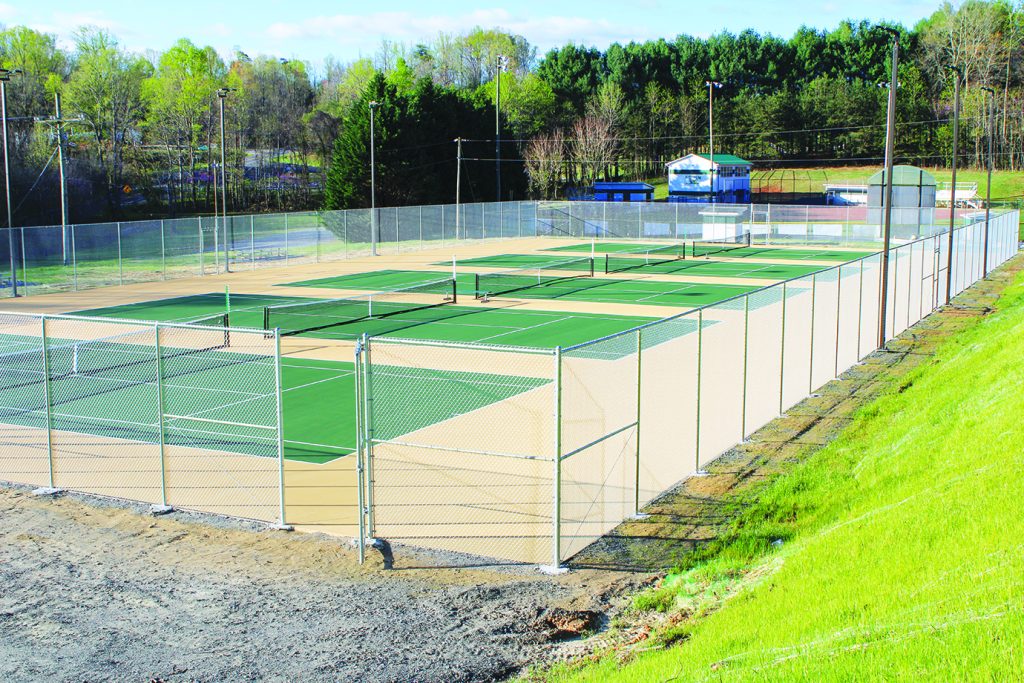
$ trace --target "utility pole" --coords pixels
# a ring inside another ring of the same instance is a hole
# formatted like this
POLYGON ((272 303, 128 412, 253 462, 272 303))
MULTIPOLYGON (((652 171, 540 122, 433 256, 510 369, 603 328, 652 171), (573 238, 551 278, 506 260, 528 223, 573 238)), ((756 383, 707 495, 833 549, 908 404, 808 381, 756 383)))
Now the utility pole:
POLYGON ((500 110, 501 74, 507 68, 508 60, 506 56, 502 55, 497 58, 496 81, 496 115, 495 119, 496 127, 495 149, 496 175, 496 201, 501 201, 502 195, 501 172, 501 143, 500 110))
POLYGON ((370 117, 370 161, 371 183, 371 255, 377 256, 377 215, 375 201, 375 121, 374 116, 375 110, 379 107, 379 103, 375 101, 368 102, 370 117))
POLYGON ((951 299, 955 220, 958 138, 958 130, 960 107, 960 83, 963 78, 963 71, 961 67, 954 65, 946 65, 946 69, 950 70, 954 76, 954 112, 952 158, 952 172, 949 227, 947 257, 947 268, 945 304, 949 304, 951 299))
POLYGON ((225 272, 230 272, 229 253, 229 249, 227 229, 226 177, 227 178, 225 155, 225 135, 224 112, 225 98, 236 89, 225 87, 218 89, 217 94, 219 101, 221 171, 221 209, 223 213, 224 247, 224 254, 225 272))
POLYGON ((8 142, 6 85, 13 75, 22 73, 21 69, 0 69, 0 119, 2 119, 2 128, 4 155, 4 167, 8 236, 12 290, 12 296, 17 297, 18 293, 17 264, 12 215, 10 185, 9 147, 8 142))
POLYGON ((58 91, 55 95, 55 117, 49 119, 40 117, 36 118, 36 122, 51 127, 56 138, 60 189, 63 262, 65 266, 71 263, 73 248, 69 224, 69 206, 66 177, 66 164, 64 147, 65 143, 64 128, 65 124, 79 123, 85 121, 83 116, 68 119, 62 118, 62 110, 61 95, 58 91))
POLYGON ((461 183, 461 170, 462 148, 462 137, 454 139, 457 144, 457 165, 456 188, 456 240, 458 240, 460 235, 461 183))
POLYGON ((890 254, 892 213, 896 99, 898 86, 899 31, 885 26, 880 29, 886 32, 892 37, 891 72, 888 97, 885 152, 885 168, 883 172, 883 207, 884 211, 883 248, 881 259, 881 277, 878 332, 878 348, 884 347, 886 340, 886 327, 889 274, 888 270, 890 254))
POLYGON ((709 150, 710 170, 709 174, 710 184, 710 202, 715 204, 716 198, 714 183, 714 172, 715 166, 714 157, 713 134, 713 93, 714 89, 720 89, 724 86, 720 82, 707 80, 705 83, 709 90, 709 150))
POLYGON ((987 278, 988 270, 989 240, 989 227, 991 200, 991 184, 994 162, 993 149, 994 107, 995 89, 984 86, 981 88, 989 94, 989 115, 987 137, 987 153, 988 157, 987 172, 986 201, 985 221, 983 255, 983 276, 987 278))

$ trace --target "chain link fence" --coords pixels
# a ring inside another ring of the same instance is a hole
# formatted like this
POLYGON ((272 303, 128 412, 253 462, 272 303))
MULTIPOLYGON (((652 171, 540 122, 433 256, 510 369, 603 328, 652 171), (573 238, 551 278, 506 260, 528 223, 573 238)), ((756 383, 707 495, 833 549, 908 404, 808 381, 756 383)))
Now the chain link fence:
MULTIPOLYGON (((222 317, 184 325, 71 316, 0 313, 0 479, 50 489, 64 489, 358 536, 361 554, 371 539, 382 538, 430 549, 452 562, 497 560, 559 566, 627 518, 872 352, 878 346, 883 272, 889 277, 884 322, 887 339, 909 327, 1017 252, 1018 215, 994 212, 990 224, 970 223, 954 231, 951 269, 948 232, 909 238, 891 251, 886 268, 879 253, 574 347, 545 349, 378 338, 359 340, 353 370, 354 395, 339 395, 337 410, 355 417, 355 452, 323 462, 284 457, 282 367, 277 333, 226 327, 222 317)), ((260 262, 263 244, 288 238, 288 262, 355 250, 373 225, 366 214, 340 216, 343 241, 319 242, 291 220, 238 222, 243 249, 185 255, 163 242, 160 275, 179 267, 192 274, 228 263, 260 262)), ((395 213, 393 248, 424 242, 447 235, 448 214, 423 208, 395 213)), ((111 233, 120 258, 89 263, 104 278, 121 278, 141 264, 152 265, 153 253, 123 227, 111 233)), ((478 216, 471 223, 458 216, 459 231, 472 226, 478 239, 517 236, 521 218, 506 205, 459 207, 478 216)), ((108 257, 107 246, 92 244, 93 252, 108 257)), ((67 271, 62 262, 44 266, 67 271)))
POLYGON ((280 355, 275 332, 223 327, 223 316, 197 324, 168 324, 69 316, 0 313, 0 479, 53 490, 64 489, 147 503, 161 507, 178 507, 283 524, 280 355))
MULTIPOLYGON (((297 213, 206 217, 69 225, 14 228, 14 252, 19 294, 33 294, 190 277, 338 260, 372 254, 375 229, 378 254, 392 254, 477 240, 536 236, 536 202, 508 202, 504 203, 421 206, 297 213)), ((13 295, 9 247, 6 234, 0 245, 0 294, 13 295)))
MULTIPOLYGON (((847 370, 878 347, 883 257, 878 253, 588 343, 546 351, 375 338, 364 341, 357 352, 357 372, 361 375, 360 466, 366 470, 360 527, 364 540, 379 537, 441 551, 558 566, 687 477, 700 474, 704 466, 847 370)), ((953 296, 984 275, 985 224, 966 224, 954 232, 953 271, 945 270, 949 234, 938 233, 910 240, 890 250, 884 335, 890 339, 945 303, 945 273, 949 273, 953 296)), ((1017 213, 993 214, 988 232, 989 270, 1017 253, 1017 213)))
MULTIPOLYGON (((852 246, 877 244, 881 231, 879 220, 863 207, 587 202, 512 202, 398 207, 321 212, 203 217, 90 224, 14 228, 14 252, 19 294, 64 291, 330 261, 372 254, 375 231, 377 254, 394 254, 473 241, 543 236, 555 237, 633 239, 713 239, 740 229, 752 233, 755 243, 831 244, 852 246)), ((902 243, 948 230, 949 209, 920 209, 914 221, 893 225, 893 238, 902 243)), ((8 239, 0 239, 0 294, 13 294, 8 239)), ((955 223, 962 226, 978 219, 979 211, 956 210, 955 223)))

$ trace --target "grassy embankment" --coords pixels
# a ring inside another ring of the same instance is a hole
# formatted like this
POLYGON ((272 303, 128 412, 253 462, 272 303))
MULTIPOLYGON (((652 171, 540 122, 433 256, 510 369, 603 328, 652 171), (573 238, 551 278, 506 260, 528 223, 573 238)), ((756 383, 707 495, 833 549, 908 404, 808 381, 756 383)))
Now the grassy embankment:
POLYGON ((581 668, 559 667, 545 676, 549 681, 781 680, 1019 680, 1024 670, 1024 496, 1019 483, 1024 479, 1024 395, 1019 391, 1024 382, 1024 273, 1018 273, 990 314, 976 319, 943 343, 934 358, 914 369, 880 398, 864 407, 839 438, 785 475, 751 491, 732 529, 665 580, 661 587, 636 599, 637 608, 674 613, 652 640, 668 647, 636 656, 612 652, 581 668))

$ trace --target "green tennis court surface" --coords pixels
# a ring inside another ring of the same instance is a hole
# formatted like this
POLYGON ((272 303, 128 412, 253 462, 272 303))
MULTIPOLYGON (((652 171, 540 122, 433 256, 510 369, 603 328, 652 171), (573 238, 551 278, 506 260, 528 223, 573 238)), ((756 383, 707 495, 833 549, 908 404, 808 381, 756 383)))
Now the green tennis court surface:
POLYGON ((258 329, 263 328, 263 309, 267 306, 306 302, 315 300, 308 297, 290 297, 267 295, 230 294, 230 309, 228 309, 228 298, 224 292, 211 293, 185 296, 78 311, 76 315, 165 322, 185 322, 228 312, 231 326, 258 329))
MULTIPOLYGON (((813 249, 764 246, 752 246, 732 249, 720 254, 715 254, 714 257, 741 258, 757 258, 787 260, 816 260, 842 263, 869 256, 875 252, 871 251, 836 249, 813 249)), ((645 247, 656 248, 663 245, 643 243, 614 243, 594 242, 593 249, 595 253, 627 253, 645 247)), ((592 246, 590 242, 548 248, 543 251, 562 252, 578 252, 586 255, 591 252, 592 246)))
MULTIPOLYGON (((509 294, 510 298, 544 299, 623 304, 636 304, 670 306, 687 309, 720 301, 757 289, 753 286, 669 282, 637 279, 610 279, 595 277, 579 277, 517 290, 509 294)), ((402 287, 415 285, 436 278, 437 272, 384 270, 373 273, 347 275, 302 282, 290 283, 290 286, 311 286, 342 289, 377 289, 385 284, 389 287, 402 287)), ((458 286, 460 301, 476 289, 471 276, 464 273, 459 275, 458 286)), ((530 275, 523 275, 523 286, 530 284, 530 275)), ((612 318, 615 316, 599 316, 603 318, 612 318)))
MULTIPOLYGON (((637 275, 650 274, 665 274, 698 277, 755 278, 775 280, 785 280, 805 276, 826 268, 819 265, 748 263, 740 261, 728 261, 697 259, 673 259, 666 262, 666 257, 657 254, 650 256, 653 263, 647 264, 643 256, 609 256, 595 259, 595 273, 605 272, 606 264, 610 273, 628 271, 637 275)), ((586 270, 588 265, 574 261, 567 262, 556 257, 537 255, 504 254, 463 260, 460 265, 518 268, 528 267, 549 268, 560 270, 586 270)))
MULTIPOLYGON (((545 348, 573 345, 628 329, 655 320, 650 317, 529 310, 490 307, 474 302, 470 295, 467 305, 446 305, 404 312, 379 318, 361 319, 301 334, 308 337, 345 340, 356 339, 363 334, 444 341, 475 342, 545 348)), ((181 321, 225 312, 225 298, 223 293, 190 296, 83 311, 78 315, 166 321, 181 321)), ((263 306, 296 301, 307 302, 314 299, 231 294, 230 322, 233 326, 263 328, 263 306)), ((325 312, 322 322, 328 324, 337 321, 325 312)), ((416 272, 422 281, 424 273, 416 272)))
MULTIPOLYGON (((232 350, 230 344, 213 350, 163 348, 164 442, 171 446, 193 446, 259 457, 277 457, 274 382, 254 381, 254 376, 273 377, 273 358, 232 350)), ((158 389, 155 353, 150 346, 124 342, 49 339, 50 377, 50 422, 56 431, 159 444, 161 419, 153 396, 158 389), (76 347, 74 368, 63 349, 76 347)), ((282 402, 284 458, 321 464, 354 452, 356 443, 353 363, 287 358, 282 361, 282 402)), ((465 387, 438 400, 436 385, 442 372, 417 368, 380 366, 374 368, 374 378, 400 375, 403 388, 400 418, 379 427, 381 438, 393 438, 541 386, 550 380, 476 372, 443 372, 449 386, 465 387)), ((18 371, 7 374, 0 383, 0 419, 3 423, 43 429, 48 420, 38 339, 0 334, 0 351, 18 371)))

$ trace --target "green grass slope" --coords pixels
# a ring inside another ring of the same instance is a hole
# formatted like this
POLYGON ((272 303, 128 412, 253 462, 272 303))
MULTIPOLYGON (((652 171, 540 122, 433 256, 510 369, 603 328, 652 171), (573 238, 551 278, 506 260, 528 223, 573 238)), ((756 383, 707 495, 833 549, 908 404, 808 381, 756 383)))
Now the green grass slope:
POLYGON ((640 655, 624 664, 611 654, 581 669, 559 668, 547 675, 553 681, 836 680, 1020 680, 1024 673, 1024 368, 1024 275, 1019 274, 998 301, 996 311, 947 340, 934 359, 908 374, 899 386, 861 411, 841 437, 786 475, 760 489, 728 539, 695 560, 693 566, 668 579, 664 587, 637 602, 698 616, 717 591, 736 591, 720 609, 703 618, 687 618, 668 630, 676 645, 640 655), (771 546, 772 539, 786 539, 780 548, 771 546))

